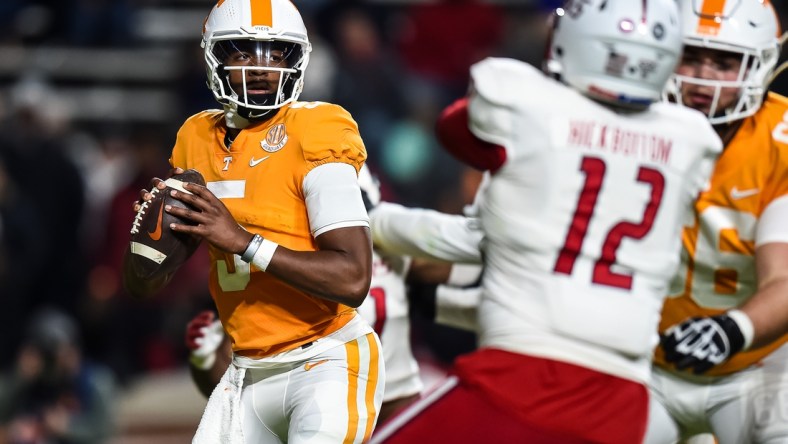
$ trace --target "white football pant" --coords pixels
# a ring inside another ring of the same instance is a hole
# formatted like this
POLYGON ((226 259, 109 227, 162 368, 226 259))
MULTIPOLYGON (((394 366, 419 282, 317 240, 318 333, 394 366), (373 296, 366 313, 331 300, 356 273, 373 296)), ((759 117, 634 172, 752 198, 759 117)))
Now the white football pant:
POLYGON ((680 436, 684 438, 700 433, 713 433, 719 444, 740 444, 751 443, 772 444, 788 442, 788 343, 768 356, 761 364, 726 377, 680 377, 656 367, 652 377, 649 422, 645 443, 650 444, 676 443, 680 436))

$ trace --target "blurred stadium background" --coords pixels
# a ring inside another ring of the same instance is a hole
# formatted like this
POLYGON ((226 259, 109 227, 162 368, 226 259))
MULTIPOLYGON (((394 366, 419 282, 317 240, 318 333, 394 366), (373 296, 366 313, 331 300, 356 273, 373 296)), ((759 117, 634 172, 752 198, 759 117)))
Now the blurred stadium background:
MULTIPOLYGON (((0 442, 64 442, 51 437, 76 419, 93 421, 70 443, 189 443, 206 402, 192 385, 186 367, 188 353, 183 343, 184 326, 195 313, 213 305, 207 292, 206 257, 198 253, 161 296, 149 301, 134 301, 119 288, 119 266, 132 218, 131 204, 152 177, 167 174, 167 159, 179 125, 192 113, 217 106, 207 86, 200 42, 201 23, 214 3, 209 0, 1 0, 0 5, 0 298, 0 442), (34 395, 16 390, 33 378, 43 379, 34 395)), ((307 23, 314 48, 301 99, 331 101, 346 107, 357 120, 369 154, 368 164, 381 180, 385 200, 457 213, 472 199, 479 176, 443 153, 432 136, 432 126, 440 109, 466 92, 468 66, 487 56, 508 56, 540 64, 546 35, 545 18, 560 0, 377 0, 359 1, 295 0, 307 23)), ((432 325, 414 314, 414 341, 429 387, 457 354, 474 347, 473 335, 432 325)), ((788 93, 788 79, 778 79, 773 90, 788 93)), ((785 24, 786 7, 778 4, 785 24)))

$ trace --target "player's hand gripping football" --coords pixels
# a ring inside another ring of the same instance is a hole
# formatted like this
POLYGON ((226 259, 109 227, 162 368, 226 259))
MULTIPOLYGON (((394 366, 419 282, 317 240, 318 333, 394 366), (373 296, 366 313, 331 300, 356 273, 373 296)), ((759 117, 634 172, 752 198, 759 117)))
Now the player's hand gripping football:
POLYGON ((195 209, 184 208, 168 205, 163 208, 166 212, 178 217, 192 221, 196 225, 187 225, 174 223, 169 227, 174 231, 193 235, 204 239, 216 248, 230 253, 239 254, 243 253, 253 236, 252 234, 242 228, 235 220, 223 202, 204 186, 192 183, 185 183, 183 188, 193 194, 190 194, 175 190, 169 191, 172 197, 185 203, 195 209))
POLYGON ((172 232, 169 227, 172 223, 191 223, 187 220, 177 219, 164 211, 164 205, 179 206, 185 205, 181 201, 171 198, 167 191, 171 189, 178 189, 183 182, 206 183, 199 171, 174 169, 170 178, 164 181, 155 177, 151 182, 150 191, 141 189, 140 198, 134 205, 136 213, 130 231, 129 254, 124 256, 124 282, 130 285, 133 289, 131 293, 139 296, 158 289, 167 282, 172 275, 194 252, 199 246, 201 239, 187 234, 172 232), (139 285, 141 281, 145 281, 145 285, 139 285))
POLYGON ((698 317, 689 319, 668 329, 661 337, 661 344, 665 353, 665 359, 675 365, 677 369, 682 370, 688 369, 697 374, 705 373, 713 367, 724 362, 744 348, 747 342, 740 326, 735 319, 727 314, 722 314, 711 317, 698 317))
MULTIPOLYGON (((144 202, 149 201, 153 198, 153 194, 151 192, 155 187, 160 191, 165 189, 167 187, 163 179, 155 177, 150 180, 150 190, 146 189, 140 189, 140 198, 134 202, 133 207, 133 212, 138 213, 141 207, 144 202)), ((169 171, 169 177, 181 174, 185 171, 181 168, 174 168, 169 171)))

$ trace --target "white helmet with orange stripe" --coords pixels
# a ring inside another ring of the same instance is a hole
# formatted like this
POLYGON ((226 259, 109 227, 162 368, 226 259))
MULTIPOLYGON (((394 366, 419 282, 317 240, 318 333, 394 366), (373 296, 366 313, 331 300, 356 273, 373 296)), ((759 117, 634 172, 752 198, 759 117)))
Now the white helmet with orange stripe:
POLYGON ((290 0, 219 0, 204 22, 202 45, 207 66, 208 84, 218 101, 244 118, 253 120, 266 118, 275 110, 297 99, 303 88, 304 72, 308 64, 311 47, 302 17, 290 0))
POLYGON ((712 124, 731 122, 752 115, 760 108, 780 55, 780 25, 776 14, 769 0, 682 0, 681 5, 685 47, 683 60, 668 86, 666 94, 669 98, 707 113, 712 124))
POLYGON ((674 0, 567 0, 562 8, 557 9, 554 17, 552 38, 547 50, 546 70, 586 95, 601 101, 629 108, 643 108, 660 99, 663 90, 678 61, 681 50, 681 31, 677 7, 674 0))

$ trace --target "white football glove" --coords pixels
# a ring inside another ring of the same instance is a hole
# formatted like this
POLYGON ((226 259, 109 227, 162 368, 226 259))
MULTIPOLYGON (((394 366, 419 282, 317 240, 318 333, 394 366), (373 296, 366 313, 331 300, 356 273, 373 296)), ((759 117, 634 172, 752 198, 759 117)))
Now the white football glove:
POLYGON ((186 331, 186 345, 191 351, 189 361, 197 368, 203 370, 209 369, 214 363, 216 359, 216 353, 224 338, 224 331, 221 322, 215 318, 214 312, 206 311, 199 314, 188 323, 186 331))

